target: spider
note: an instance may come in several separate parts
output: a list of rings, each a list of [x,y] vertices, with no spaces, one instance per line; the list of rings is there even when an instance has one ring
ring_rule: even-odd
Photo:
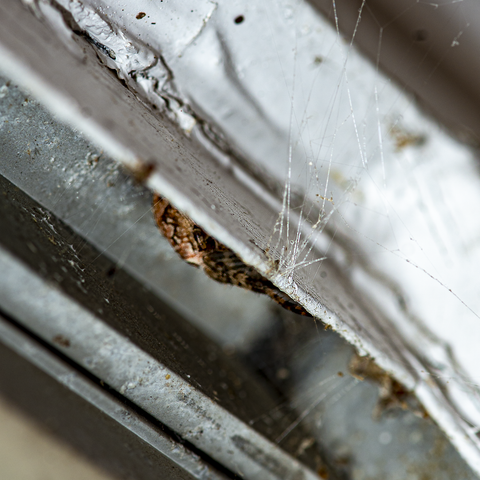
[[[232,284],[259,293],[267,295],[287,310],[306,316],[311,316],[304,308],[280,290],[254,268],[244,263],[237,254],[208,234],[199,226],[178,210],[165,198],[155,194],[153,201],[153,209],[156,222],[160,230],[180,257],[188,263],[201,269],[211,278],[221,283]]]

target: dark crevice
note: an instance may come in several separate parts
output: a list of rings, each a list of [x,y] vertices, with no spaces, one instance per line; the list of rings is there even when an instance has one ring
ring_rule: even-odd
[[[70,358],[24,326],[18,321],[0,308],[0,317],[7,321],[11,326],[20,331],[42,347],[54,355],[62,362],[66,364],[95,385],[108,395],[113,397],[124,405],[128,409],[146,421],[152,426],[166,435],[174,442],[181,445],[195,455],[199,457],[206,463],[229,478],[235,479],[240,477],[212,458],[187,440],[184,439],[173,430],[153,416],[122,395],[104,381],[74,361]]]

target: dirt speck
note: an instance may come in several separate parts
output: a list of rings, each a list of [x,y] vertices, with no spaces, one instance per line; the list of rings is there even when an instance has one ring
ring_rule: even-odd
[[[71,343],[69,339],[62,335],[58,334],[59,335],[54,336],[52,340],[53,342],[62,347],[68,348],[69,346],[70,348]]]

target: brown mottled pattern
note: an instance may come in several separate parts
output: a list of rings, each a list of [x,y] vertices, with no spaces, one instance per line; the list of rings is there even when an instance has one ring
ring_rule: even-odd
[[[187,262],[203,269],[208,276],[219,282],[235,285],[259,293],[266,294],[286,309],[307,316],[311,316],[304,308],[282,292],[252,267],[247,265],[230,249],[216,240],[174,207],[164,198],[154,194],[153,207],[156,222],[160,230],[178,254]]]

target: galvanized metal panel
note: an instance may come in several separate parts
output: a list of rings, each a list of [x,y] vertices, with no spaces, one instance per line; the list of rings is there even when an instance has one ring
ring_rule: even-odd
[[[0,302],[2,310],[14,318],[23,326],[64,354],[70,359],[202,451],[232,471],[249,478],[318,478],[312,471],[267,438],[275,439],[288,422],[288,417],[274,418],[275,398],[238,364],[227,358],[219,348],[151,293],[144,289],[122,270],[117,270],[113,276],[108,274],[113,264],[88,244],[79,245],[79,239],[72,231],[0,176],[2,195],[0,205],[3,228],[0,233],[0,261],[2,274],[0,278]],[[289,438],[284,447],[296,452],[302,436]],[[254,419],[254,428],[248,424]]]
[[[473,465],[478,461],[478,442],[475,425],[479,422],[475,392],[464,393],[463,373],[451,358],[447,343],[418,328],[413,314],[406,309],[402,289],[374,262],[360,262],[349,272],[349,254],[362,252],[349,235],[338,235],[339,223],[329,233],[328,224],[319,234],[314,245],[304,244],[309,254],[298,264],[294,245],[292,257],[285,253],[292,240],[291,232],[300,232],[299,238],[312,239],[312,231],[290,208],[302,205],[302,199],[287,192],[288,204],[285,211],[278,195],[278,184],[265,182],[254,168],[246,169],[244,162],[227,157],[219,146],[207,141],[202,128],[210,126],[197,112],[166,109],[163,115],[155,116],[135,102],[130,94],[114,86],[115,82],[93,61],[93,51],[77,37],[70,36],[70,28],[85,35],[104,63],[111,67],[117,53],[130,43],[132,50],[126,49],[127,53],[138,60],[145,57],[147,68],[153,67],[154,54],[128,36],[115,22],[127,17],[109,15],[107,4],[102,4],[98,12],[76,4],[70,13],[76,18],[74,24],[65,12],[39,2],[36,13],[48,24],[56,24],[67,48],[54,44],[54,36],[24,11],[13,6],[5,14],[11,31],[33,46],[26,49],[6,36],[3,55],[8,69],[46,99],[54,109],[80,125],[113,153],[140,173],[151,187],[167,195],[174,203],[254,266],[320,318],[331,324],[362,351],[374,355],[379,363],[409,386],[414,387],[417,394]],[[180,54],[184,54],[185,47],[207,42],[212,31],[202,26],[199,18],[212,25],[214,6],[205,4],[205,9],[193,17],[186,32],[190,41],[182,44]],[[226,74],[235,80],[227,60],[231,58],[229,44],[217,29],[217,58],[227,63]],[[120,65],[118,69],[121,78],[145,101],[147,91],[135,75],[126,76]],[[371,165],[369,172],[381,176],[384,154],[394,148],[395,142],[391,141]],[[366,169],[368,149],[358,141],[348,147]],[[443,146],[457,152],[461,148],[445,140],[430,124],[431,136],[440,140],[429,154]],[[180,136],[166,121],[166,117],[178,120],[178,125],[196,140],[192,141]],[[431,275],[433,282],[428,285],[435,294],[449,291],[445,284]],[[373,219],[362,214],[360,225],[355,224],[356,209],[347,219],[347,224],[363,227]],[[271,240],[278,223],[278,211],[283,213],[282,222],[288,217],[288,226],[277,232],[280,238]],[[462,150],[462,173],[473,169],[472,159]],[[37,48],[38,38],[31,33],[39,31],[49,49]],[[179,155],[164,139],[177,140],[182,145]],[[436,374],[440,364],[443,374],[454,377],[446,383]],[[327,250],[330,257],[321,263],[321,275],[317,275],[317,265]],[[202,143],[212,156],[194,150]],[[79,101],[92,115],[89,119],[75,101]],[[110,36],[114,43],[109,46],[98,40]],[[388,248],[391,238],[387,236],[378,245]],[[94,85],[104,87],[104,95],[96,95]],[[366,195],[366,207],[376,202],[373,197]],[[351,62],[358,66],[366,65],[356,56]],[[127,112],[132,124],[128,125],[121,112]],[[60,98],[67,99],[67,109],[63,110]],[[250,102],[257,115],[261,114],[257,104]],[[399,170],[393,168],[389,173],[394,179]],[[430,346],[428,355],[423,355],[424,344]],[[28,69],[35,71],[35,79],[28,77]],[[416,117],[417,113],[413,107],[409,121]],[[410,279],[403,269],[399,278]],[[21,56],[22,61],[18,63],[12,51]],[[283,269],[274,269],[277,259]],[[228,130],[224,115],[221,126]],[[111,111],[107,113],[105,103],[110,103]],[[163,140],[156,135],[161,132],[165,135]],[[416,267],[428,276],[428,270]],[[459,299],[454,291],[450,299]],[[203,104],[200,110],[209,115]],[[53,93],[52,84],[60,88]],[[371,74],[365,68],[365,79]],[[83,74],[85,83],[78,84]],[[343,238],[331,243],[331,238]],[[93,77],[100,81],[89,83]],[[67,53],[73,53],[74,62]],[[463,177],[458,184],[465,185]],[[442,192],[441,199],[449,197]],[[122,144],[129,152],[122,151]]]

